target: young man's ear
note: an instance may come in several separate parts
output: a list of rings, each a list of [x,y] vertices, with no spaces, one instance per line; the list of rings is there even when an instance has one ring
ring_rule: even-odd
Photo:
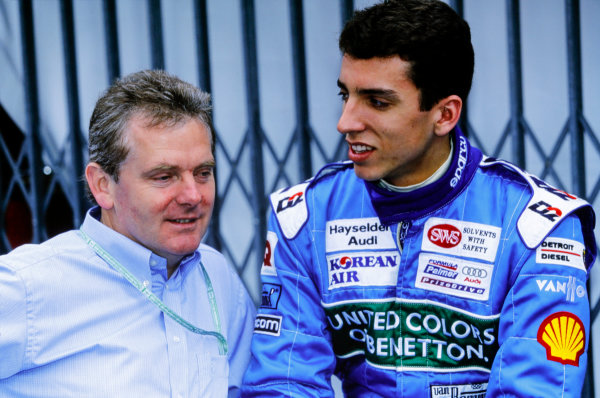
[[[86,167],[85,171],[85,175],[90,191],[101,208],[107,210],[112,208],[114,204],[113,193],[113,188],[114,182],[111,176],[109,175],[102,169],[100,165],[94,162],[90,162]]]
[[[458,122],[462,111],[462,99],[456,95],[451,95],[441,100],[433,107],[437,109],[437,119],[435,123],[434,132],[436,135],[441,136],[447,135],[455,126]]]

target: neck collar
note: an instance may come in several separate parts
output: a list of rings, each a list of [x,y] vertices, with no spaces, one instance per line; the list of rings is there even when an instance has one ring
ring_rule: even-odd
[[[393,192],[379,186],[378,182],[364,181],[375,210],[382,223],[387,225],[419,218],[436,210],[455,198],[466,186],[473,176],[482,158],[482,153],[476,148],[472,146],[457,125],[451,133],[455,144],[450,166],[443,176],[433,183],[409,192]]]

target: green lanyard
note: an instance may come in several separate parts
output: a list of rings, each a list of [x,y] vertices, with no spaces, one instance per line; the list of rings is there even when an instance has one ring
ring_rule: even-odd
[[[150,301],[156,305],[161,311],[192,332],[197,334],[213,336],[219,341],[219,351],[220,355],[226,355],[228,350],[226,339],[221,333],[221,327],[217,304],[215,295],[210,278],[201,261],[200,263],[207,288],[207,292],[211,308],[211,313],[217,332],[204,330],[196,327],[184,319],[168,307],[127,269],[84,232],[80,229],[79,234],[83,239],[98,255],[122,275]]]

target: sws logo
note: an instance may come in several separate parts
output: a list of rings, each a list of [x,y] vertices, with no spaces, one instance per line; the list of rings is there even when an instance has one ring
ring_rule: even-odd
[[[255,317],[254,333],[257,333],[278,336],[280,335],[282,317],[269,315],[260,314]]]
[[[291,208],[303,201],[303,192],[298,192],[288,197],[282,198],[278,203],[276,211],[278,213],[289,208]]]
[[[446,249],[455,247],[460,243],[462,238],[462,234],[459,229],[452,225],[448,224],[439,224],[430,228],[427,235],[429,240],[436,245]]]

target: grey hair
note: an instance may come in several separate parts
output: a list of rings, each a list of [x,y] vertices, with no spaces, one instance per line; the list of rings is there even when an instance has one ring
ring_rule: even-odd
[[[89,161],[96,163],[117,182],[121,165],[128,155],[129,149],[126,144],[124,131],[133,116],[140,115],[148,121],[148,127],[163,125],[174,125],[189,118],[195,118],[207,127],[211,140],[211,150],[214,155],[215,147],[215,136],[212,125],[210,95],[191,84],[183,81],[177,77],[160,70],[144,70],[126,76],[118,80],[106,90],[97,102],[90,120],[89,131]]]

